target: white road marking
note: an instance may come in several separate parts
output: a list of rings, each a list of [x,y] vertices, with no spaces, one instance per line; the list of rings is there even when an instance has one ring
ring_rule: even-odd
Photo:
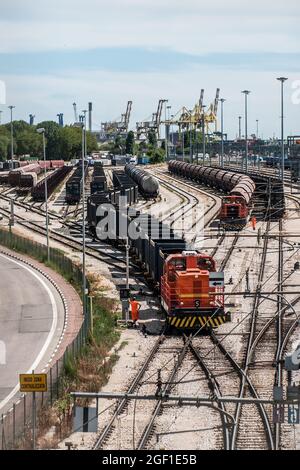
[[[30,373],[37,368],[43,357],[53,338],[57,325],[58,315],[57,306],[53,295],[50,289],[47,285],[44,280],[40,278],[38,274],[31,268],[7,256],[0,254],[4,258],[16,264],[31,273],[42,285],[48,294],[51,302],[53,316],[52,325],[46,340],[42,348],[34,362],[31,366],[26,373]],[[19,384],[17,384],[11,392],[0,403],[0,409],[4,407],[13,397],[19,390]]]

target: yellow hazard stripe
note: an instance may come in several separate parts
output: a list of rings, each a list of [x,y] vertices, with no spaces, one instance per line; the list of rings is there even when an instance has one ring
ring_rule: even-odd
[[[193,326],[195,322],[197,317],[193,317],[192,320],[191,325],[190,323],[190,327],[194,327]]]
[[[180,327],[179,326],[181,319],[179,319],[181,318],[177,319],[177,321],[175,325],[176,327]]]
[[[189,324],[192,318],[193,317],[188,317],[186,323],[185,327],[186,326],[187,328]]]
[[[180,327],[181,328],[184,326],[186,319],[185,317],[184,317],[181,322]]]

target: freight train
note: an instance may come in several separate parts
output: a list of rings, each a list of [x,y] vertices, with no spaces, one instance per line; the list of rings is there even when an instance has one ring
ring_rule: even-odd
[[[56,188],[70,172],[73,168],[70,166],[63,166],[59,168],[56,168],[54,172],[46,176],[47,191],[47,195],[50,196]],[[33,200],[38,201],[45,201],[45,178],[40,181],[32,188],[31,193]]]
[[[120,208],[119,199],[122,189],[120,184],[117,189],[94,194],[88,198],[87,211],[87,219],[90,230],[101,240],[105,236],[106,241],[123,243],[128,237],[131,253],[135,260],[142,268],[146,277],[159,294],[161,306],[165,314],[169,329],[193,331],[204,328],[216,328],[230,320],[230,314],[225,312],[224,301],[224,273],[218,272],[214,259],[208,255],[189,250],[185,240],[177,235],[170,227],[147,214],[135,213],[129,209]],[[110,228],[104,229],[102,222],[107,220],[113,221]],[[134,196],[136,192],[133,186],[130,190]],[[123,193],[129,190],[128,185],[123,189]],[[132,198],[131,203],[137,201]]]
[[[82,165],[78,166],[75,171],[71,177],[66,183],[66,197],[65,195],[66,202],[70,204],[79,203],[81,197],[83,185],[85,182],[88,172],[88,162],[84,162],[84,175],[82,169]]]
[[[125,165],[125,171],[138,185],[139,191],[145,199],[151,198],[155,199],[159,194],[159,184],[156,178],[155,178],[148,172],[140,169],[133,165]]]
[[[256,187],[254,181],[250,177],[246,175],[223,170],[216,168],[191,164],[172,160],[168,163],[168,168],[171,173],[179,175],[200,183],[230,193],[222,198],[222,204],[219,219],[226,229],[240,229],[244,227],[249,219],[251,208],[250,203]]]
[[[94,161],[94,168],[92,180],[90,186],[90,190],[91,194],[98,192],[105,191],[107,188],[107,182],[102,162],[98,161]]]

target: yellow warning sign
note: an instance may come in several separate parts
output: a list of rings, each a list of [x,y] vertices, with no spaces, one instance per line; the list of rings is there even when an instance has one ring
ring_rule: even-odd
[[[23,392],[46,392],[47,390],[47,374],[21,374],[19,375],[20,387],[20,391]]]

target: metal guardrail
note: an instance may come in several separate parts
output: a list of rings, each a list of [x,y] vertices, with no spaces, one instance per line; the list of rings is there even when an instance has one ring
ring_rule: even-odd
[[[32,394],[23,394],[19,398],[8,412],[0,416],[0,450],[7,450],[17,448],[28,448],[31,444],[32,399]],[[37,394],[36,399],[36,404],[37,410],[41,410],[47,403],[51,405],[64,394],[63,373],[70,362],[80,356],[90,330],[90,315],[85,315],[80,329],[76,337],[68,346],[60,358],[46,371],[47,375],[48,391]],[[19,253],[28,255],[37,260],[43,262],[47,260],[47,247],[39,243],[27,239],[3,229],[0,229],[0,245],[4,246]],[[59,250],[51,248],[50,254],[51,266],[73,284],[77,285],[81,285],[82,281],[82,270],[77,266]]]

